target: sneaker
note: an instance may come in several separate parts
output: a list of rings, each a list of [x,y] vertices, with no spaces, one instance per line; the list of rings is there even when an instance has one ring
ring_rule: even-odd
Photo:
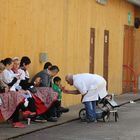
[[[25,128],[27,126],[21,122],[15,122],[14,124],[13,122],[13,127],[16,128]]]
[[[48,120],[46,121],[53,122],[57,122],[57,117],[51,117],[46,119]]]
[[[25,112],[24,110],[23,115],[25,118],[31,116],[35,116],[36,114],[36,112],[26,111]]]
[[[47,120],[40,116],[37,116],[34,120],[35,122],[46,123],[47,121]]]

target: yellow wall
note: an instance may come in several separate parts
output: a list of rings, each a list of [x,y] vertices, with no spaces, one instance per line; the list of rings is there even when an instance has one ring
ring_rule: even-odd
[[[61,70],[59,74],[64,80],[65,74],[70,73],[74,73],[89,72],[89,47],[90,27],[96,28],[95,53],[95,72],[102,75],[103,73],[103,39],[104,30],[106,29],[110,31],[109,70],[109,91],[118,94],[122,93],[122,76],[123,42],[123,38],[124,24],[127,24],[127,15],[129,11],[132,13],[132,23],[133,25],[134,11],[134,6],[128,3],[123,0],[109,0],[107,6],[98,5],[95,0],[0,0],[0,47],[1,49],[0,58],[28,55],[32,59],[32,64],[30,70],[31,76],[42,69],[43,65],[39,63],[39,52],[47,52],[49,59],[53,64],[57,64]],[[80,96],[64,95],[64,102],[65,106],[75,104],[80,102]]]

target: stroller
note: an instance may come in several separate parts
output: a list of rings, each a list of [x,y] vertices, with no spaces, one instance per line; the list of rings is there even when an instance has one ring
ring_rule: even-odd
[[[115,122],[117,122],[119,117],[118,114],[118,112],[116,108],[119,106],[117,104],[114,100],[113,95],[107,95],[105,98],[101,99],[98,101],[97,102],[96,112],[97,120],[101,120],[101,118],[104,122],[108,122],[110,118],[110,114],[112,113],[115,119]],[[86,110],[87,109],[83,108],[79,111],[79,118],[82,120],[80,121],[85,121],[86,119]]]

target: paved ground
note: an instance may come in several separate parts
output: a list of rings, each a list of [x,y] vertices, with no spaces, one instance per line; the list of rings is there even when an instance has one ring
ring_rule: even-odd
[[[17,137],[15,136],[23,135],[27,133],[28,133],[42,129],[43,129],[56,126],[62,124],[73,120],[78,119],[78,111],[81,109],[82,105],[78,105],[70,107],[70,112],[62,115],[62,116],[59,120],[58,122],[54,123],[55,122],[51,123],[53,122],[41,123],[37,123],[31,122],[31,125],[30,125],[23,129],[17,128],[12,128],[12,126],[11,125],[6,123],[0,124],[0,140],[6,140],[10,138]]]
[[[140,140],[140,102],[139,102],[132,104],[128,104],[120,108],[119,113],[120,118],[118,122],[114,122],[114,119],[112,115],[110,122],[106,123],[102,122],[95,123],[91,123],[89,124],[85,122],[76,121],[62,125],[51,128],[34,133],[21,137],[14,139],[17,140],[33,139],[36,140],[42,140],[46,139],[51,140]]]
[[[140,103],[135,103],[137,104],[129,104],[124,106],[119,109],[119,113],[120,119],[118,123],[115,123],[114,120],[113,120],[108,123],[104,123],[100,122],[96,124],[93,124],[81,123],[78,121],[76,121],[62,125],[61,124],[74,120],[78,118],[78,113],[82,106],[80,105],[75,106],[70,108],[70,112],[64,115],[63,116],[57,123],[52,123],[48,122],[44,124],[33,123],[25,129],[18,129],[12,128],[9,124],[5,123],[4,124],[0,124],[0,140],[4,140],[12,138],[29,133],[32,133],[28,135],[20,138],[23,139],[27,139],[34,138],[34,140],[43,139],[47,139],[52,140],[50,139],[56,140],[54,139],[60,140],[64,140],[62,139],[69,140],[91,140],[89,139],[95,140],[93,139],[100,140],[119,140],[119,136],[120,136],[120,140],[124,140],[128,134],[128,136],[127,140],[133,140],[132,137],[136,137],[135,138],[134,140],[138,140],[136,138],[140,139],[139,135],[140,125],[139,121],[140,119]],[[119,104],[140,98],[140,94],[135,95],[131,94],[127,94],[116,97],[116,99]],[[41,131],[33,133],[30,132],[39,131],[37,130],[41,130]],[[62,126],[57,126],[57,125],[61,125]],[[54,128],[49,128],[52,127]]]

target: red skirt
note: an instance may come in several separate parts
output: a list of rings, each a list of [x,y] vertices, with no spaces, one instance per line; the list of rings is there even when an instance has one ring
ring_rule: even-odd
[[[47,111],[47,107],[45,105],[37,96],[33,95],[33,97],[35,101],[36,109],[36,113],[39,115],[45,113]]]
[[[37,89],[37,93],[34,94],[33,97],[35,99],[35,103],[37,110],[37,114],[41,114],[47,112],[45,111],[49,111],[48,110],[57,99],[58,95],[57,93],[52,90],[52,88],[44,87],[38,87]]]
[[[2,115],[0,110],[0,122],[3,122],[4,120],[3,116]]]

